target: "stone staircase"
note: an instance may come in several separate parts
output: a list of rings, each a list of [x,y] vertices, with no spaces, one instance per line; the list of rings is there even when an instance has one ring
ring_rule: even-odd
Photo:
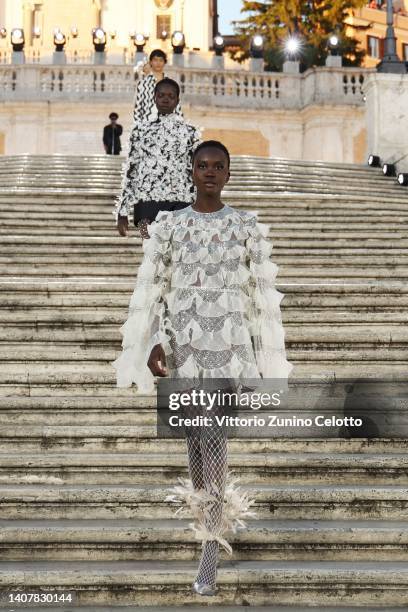
[[[317,437],[229,440],[229,466],[256,498],[259,519],[231,539],[234,550],[232,558],[223,555],[219,573],[219,593],[209,601],[190,592],[200,552],[186,521],[175,520],[173,508],[163,501],[178,477],[188,474],[183,440],[157,440],[154,397],[136,396],[134,389],[117,389],[111,363],[120,350],[121,332],[141,256],[141,242],[134,230],[127,239],[118,237],[110,210],[120,184],[120,158],[20,156],[0,159],[0,592],[0,608],[17,609],[22,605],[8,603],[5,591],[73,593],[74,601],[53,609],[114,610],[122,606],[137,610],[173,610],[205,607],[226,612],[249,606],[254,610],[408,610],[408,474],[407,439],[398,428],[406,423],[408,400],[393,408],[395,437],[321,439]],[[293,382],[312,379],[331,404],[330,385],[335,380],[380,380],[390,395],[408,380],[408,218],[407,191],[374,169],[358,166],[243,157],[233,159],[231,180],[223,200],[231,205],[259,212],[259,220],[270,223],[274,260],[280,267],[277,288],[285,294],[282,309],[289,360],[294,363]],[[298,412],[310,408],[300,395]]]

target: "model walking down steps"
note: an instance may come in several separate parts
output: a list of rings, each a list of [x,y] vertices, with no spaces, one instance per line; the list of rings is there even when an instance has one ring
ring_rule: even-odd
[[[279,305],[283,295],[275,289],[277,266],[269,260],[271,245],[267,238],[268,227],[258,223],[255,216],[232,208],[221,201],[221,191],[229,179],[230,156],[227,149],[218,141],[207,141],[196,147],[193,157],[193,177],[197,192],[196,203],[183,209],[172,211],[161,211],[149,229],[150,239],[143,242],[144,257],[130,302],[128,319],[121,329],[123,336],[123,351],[113,363],[116,370],[118,387],[125,387],[135,383],[140,393],[154,391],[154,376],[182,379],[192,388],[213,378],[236,382],[262,377],[287,378],[292,368],[286,357]],[[215,594],[217,565],[220,543],[229,553],[232,549],[224,537],[226,532],[244,524],[242,519],[254,516],[249,498],[231,484],[227,487],[227,439],[223,427],[194,428],[186,435],[190,480],[175,487],[175,494],[166,500],[183,502],[195,519],[193,527],[203,546],[198,572],[193,589],[202,596]],[[222,415],[222,406],[217,406],[214,411]]]

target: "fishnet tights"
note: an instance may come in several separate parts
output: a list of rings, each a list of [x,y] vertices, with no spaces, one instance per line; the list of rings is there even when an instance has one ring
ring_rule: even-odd
[[[221,522],[226,478],[227,474],[227,439],[226,430],[215,424],[211,427],[196,427],[189,430],[186,438],[188,454],[188,464],[190,477],[195,490],[204,489],[215,497],[215,502],[208,506],[208,514],[205,520],[205,525],[208,531],[217,535]],[[198,570],[196,581],[215,587],[219,552],[219,544],[217,540],[208,540],[203,543],[203,548]],[[202,410],[201,414],[214,418],[216,414],[221,415],[223,410],[215,407],[210,411]],[[195,408],[193,412],[197,415],[200,411]]]

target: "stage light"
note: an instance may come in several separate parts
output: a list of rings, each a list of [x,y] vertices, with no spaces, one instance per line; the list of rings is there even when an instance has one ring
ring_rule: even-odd
[[[130,32],[129,30],[129,35],[130,39],[134,41],[136,37],[136,32],[135,30],[131,30]]]
[[[14,28],[11,32],[11,43],[13,48],[13,52],[15,52],[22,51],[24,47],[25,41],[24,32],[22,29],[18,28]]]
[[[370,154],[368,158],[368,165],[372,167],[381,167],[381,162],[380,157],[372,154]]]
[[[66,37],[60,30],[54,33],[54,43],[56,52],[62,52],[66,43]]]
[[[259,35],[256,35],[251,38],[250,47],[250,54],[252,58],[261,58],[263,57],[264,47],[264,40],[263,36]]]
[[[185,37],[182,31],[175,31],[172,35],[171,39],[171,43],[173,48],[173,52],[176,54],[182,54],[184,50],[185,46]]]
[[[224,38],[220,35],[218,33],[218,35],[214,37],[213,44],[214,49],[216,56],[222,56],[223,53],[225,48],[225,43]]]
[[[0,38],[6,38],[7,34],[7,29],[5,27],[1,27],[3,28],[0,28]]]
[[[329,47],[334,50],[338,48],[339,46],[340,41],[338,36],[336,35],[331,35],[329,38]]]
[[[36,38],[40,38],[41,34],[41,28],[37,26],[33,28],[33,36]]]
[[[160,37],[163,41],[167,40],[168,36],[168,32],[165,30],[164,29],[161,33]]]
[[[401,186],[407,186],[408,184],[408,174],[406,173],[399,173],[397,178],[398,182]]]
[[[142,52],[144,51],[144,47],[146,43],[146,37],[141,33],[137,33],[134,38],[134,43],[138,52]]]
[[[295,59],[301,51],[302,44],[301,40],[298,36],[292,35],[285,40],[284,47],[285,52],[289,59]]]
[[[385,163],[382,168],[384,176],[396,176],[396,168],[394,164],[389,164]]]
[[[106,38],[106,31],[99,27],[97,28],[96,28],[92,31],[94,48],[96,52],[104,52],[105,50],[107,36]]]
[[[115,40],[117,35],[117,31],[115,30],[114,30],[110,32],[110,38],[113,40]]]
[[[73,38],[77,38],[79,33],[77,26],[72,26],[71,29],[71,34]]]

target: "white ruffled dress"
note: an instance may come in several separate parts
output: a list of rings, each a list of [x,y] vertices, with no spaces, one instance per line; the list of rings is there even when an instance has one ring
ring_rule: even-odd
[[[173,212],[161,211],[149,228],[150,239],[143,241],[144,258],[139,270],[135,288],[130,301],[128,319],[120,329],[123,336],[123,351],[112,364],[116,371],[118,387],[128,387],[135,383],[139,393],[148,394],[154,392],[154,378],[146,365],[152,348],[161,342],[166,355],[166,365],[169,377],[197,380],[204,378],[224,378],[237,381],[254,378],[288,378],[293,366],[286,359],[284,336],[280,310],[280,303],[284,295],[276,290],[275,283],[278,267],[269,259],[272,247],[268,237],[268,225],[258,223],[254,215],[225,206],[215,213],[203,213],[193,210],[192,206]]]

